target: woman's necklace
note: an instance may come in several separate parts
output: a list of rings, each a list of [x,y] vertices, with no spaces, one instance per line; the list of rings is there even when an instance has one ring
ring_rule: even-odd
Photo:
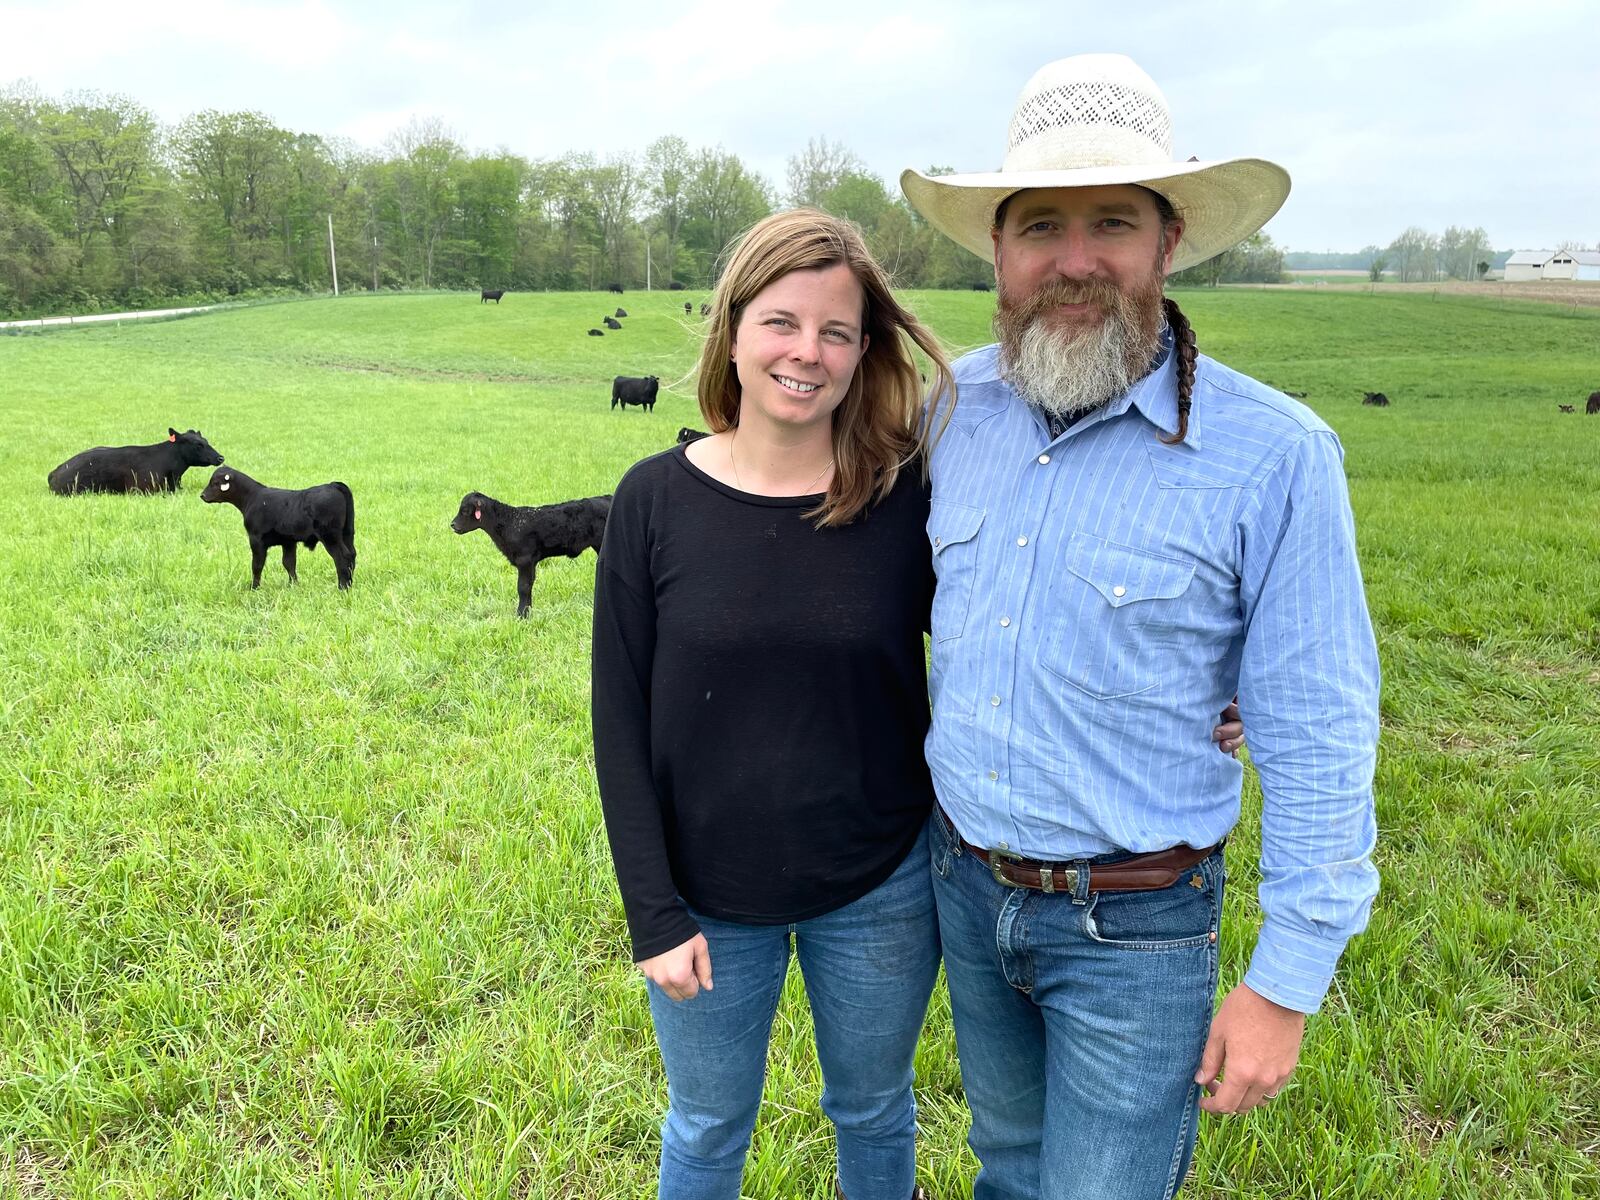
[[[737,435],[738,426],[735,426],[730,437],[729,446],[729,458],[737,489],[743,491],[733,451]],[[810,490],[834,465],[834,460],[831,456],[822,469],[805,487],[800,494],[811,494]]]

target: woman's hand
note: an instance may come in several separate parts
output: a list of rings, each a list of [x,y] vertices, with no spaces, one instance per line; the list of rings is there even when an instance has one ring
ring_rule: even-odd
[[[1220,715],[1221,723],[1213,729],[1212,738],[1221,752],[1229,754],[1234,758],[1238,758],[1238,750],[1245,744],[1244,727],[1241,721],[1241,714],[1236,697],[1224,709]]]
[[[681,1001],[693,998],[702,987],[706,990],[713,990],[711,965],[708,944],[704,935],[697,933],[692,939],[663,953],[641,961],[635,965],[673,1001]]]

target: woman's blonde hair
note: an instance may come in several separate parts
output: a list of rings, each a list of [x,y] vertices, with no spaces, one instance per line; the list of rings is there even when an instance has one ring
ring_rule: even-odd
[[[895,299],[886,274],[867,249],[860,229],[852,222],[811,209],[797,209],[768,216],[748,230],[735,245],[716,286],[698,370],[698,394],[701,413],[710,430],[718,433],[737,426],[742,390],[731,359],[736,328],[748,303],[766,287],[795,270],[817,270],[843,264],[851,270],[864,294],[863,332],[869,341],[846,394],[833,415],[834,476],[823,503],[811,513],[819,527],[847,524],[892,491],[900,470],[920,451],[926,455],[954,404],[955,386],[945,354],[933,334]],[[911,342],[927,356],[934,372],[926,418],[921,417],[923,384],[911,352]]]

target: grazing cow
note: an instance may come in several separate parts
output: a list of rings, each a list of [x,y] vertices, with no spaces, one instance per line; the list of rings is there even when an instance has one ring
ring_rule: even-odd
[[[1307,393],[1291,391],[1285,389],[1284,394],[1292,398],[1301,399],[1307,398]]]
[[[320,540],[334,560],[339,589],[351,587],[355,562],[353,497],[347,485],[338,481],[297,490],[267,487],[232,468],[218,468],[200,495],[206,503],[230,503],[241,511],[252,554],[252,590],[258,587],[269,547],[282,546],[282,563],[292,582],[297,582],[296,559],[297,543],[314,550]]]
[[[1384,393],[1378,392],[1364,392],[1363,405],[1382,407],[1386,407],[1390,406],[1390,400]]]
[[[686,427],[681,427],[677,435],[677,443],[682,444],[694,441],[709,436],[706,432]]]
[[[619,295],[624,294],[624,290],[620,283],[612,282],[608,287],[608,292]]]
[[[504,290],[490,290],[486,289],[481,291],[480,298],[480,304],[492,300],[498,304],[504,294]]]
[[[976,292],[987,292],[991,291],[991,284],[987,282],[975,282],[970,285],[970,290]]]
[[[705,302],[700,305],[700,316],[706,316],[710,315],[711,309],[709,302]]]
[[[692,302],[685,301],[683,307],[685,315],[693,315],[693,307]]]
[[[177,491],[184,473],[191,466],[221,465],[225,460],[196,429],[181,433],[170,427],[167,441],[148,445],[93,448],[79,453],[58,466],[47,477],[48,486],[55,494],[68,495],[78,492],[104,492],[109,493]]]
[[[1573,405],[1560,404],[1558,407],[1560,412],[1570,414],[1575,413],[1575,406]]]
[[[614,317],[618,319],[626,318],[628,314],[625,310],[619,307],[615,310]]]
[[[531,589],[539,561],[555,556],[578,557],[585,549],[599,551],[612,499],[609,495],[540,506],[525,507],[505,504],[476,491],[465,495],[450,527],[460,535],[481,527],[518,572],[518,617],[526,617],[531,603]]]
[[[616,330],[622,329],[621,322],[612,317],[604,317],[603,322],[607,329]]]
[[[632,403],[652,412],[657,395],[659,383],[657,376],[633,377],[618,376],[614,378],[611,400],[611,407],[614,411],[620,402],[624,410]]]
[[[668,289],[670,291],[678,291],[685,290],[686,285],[680,281],[673,280],[669,282]]]
[[[1591,394],[1588,398],[1585,411],[1587,415],[1591,415],[1600,414],[1600,390]]]
[[[605,333],[601,330],[592,328],[587,331],[588,336],[597,337],[603,337]]]

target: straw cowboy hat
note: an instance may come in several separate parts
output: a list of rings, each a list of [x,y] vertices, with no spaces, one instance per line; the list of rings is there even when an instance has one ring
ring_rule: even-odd
[[[1176,272],[1218,255],[1260,229],[1280,209],[1291,187],[1287,171],[1272,162],[1253,158],[1178,162],[1171,157],[1172,126],[1165,97],[1151,78],[1126,55],[1086,54],[1060,59],[1041,68],[1024,87],[1013,112],[1004,162],[998,173],[932,176],[908,169],[900,178],[906,198],[936,228],[986,261],[993,258],[991,232],[995,210],[1004,199],[1024,189],[1137,184],[1164,195],[1186,224],[1170,268]]]

